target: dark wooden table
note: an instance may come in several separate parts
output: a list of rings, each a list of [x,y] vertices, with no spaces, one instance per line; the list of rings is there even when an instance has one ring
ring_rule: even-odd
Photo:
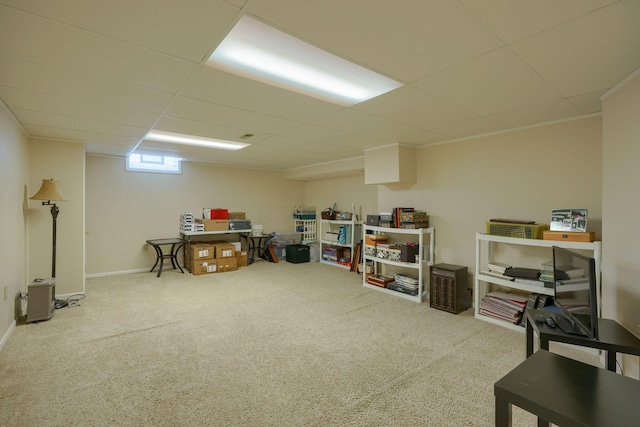
[[[548,427],[550,422],[560,426],[627,427],[640,425],[640,382],[633,379],[543,350],[539,350],[494,384],[495,406],[495,427],[510,427],[512,423],[512,404],[538,416],[538,427]]]
[[[622,353],[640,356],[640,339],[614,320],[608,319],[598,319],[598,340],[592,340],[585,336],[564,333],[559,327],[551,328],[545,323],[535,323],[535,314],[542,314],[545,318],[554,312],[531,309],[527,309],[525,313],[526,329],[526,357],[533,355],[534,346],[533,336],[535,331],[540,341],[540,349],[549,350],[549,342],[553,341],[603,350],[607,352],[607,369],[616,372],[616,359],[617,353]],[[640,425],[640,419],[637,424]]]

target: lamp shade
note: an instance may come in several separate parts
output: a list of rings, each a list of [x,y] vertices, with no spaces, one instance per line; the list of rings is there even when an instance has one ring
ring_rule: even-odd
[[[59,182],[55,180],[51,179],[43,179],[41,187],[39,190],[34,196],[30,197],[31,200],[57,201],[64,201],[64,198],[60,192],[59,187]]]

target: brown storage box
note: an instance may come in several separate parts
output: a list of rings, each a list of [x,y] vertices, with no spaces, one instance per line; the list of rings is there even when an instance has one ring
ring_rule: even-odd
[[[374,245],[374,246],[379,243],[386,243],[388,240],[388,236],[379,234],[368,234],[366,235],[365,236],[365,244],[370,245]]]
[[[215,246],[215,258],[219,259],[220,258],[235,257],[235,247],[233,244],[229,243],[216,243]]]
[[[198,275],[216,273],[217,271],[217,261],[214,259],[208,259],[210,260],[198,261],[192,261],[190,269],[193,275]]]
[[[188,261],[197,261],[209,259],[213,259],[215,256],[215,252],[214,245],[206,243],[199,243],[197,244],[191,244],[188,250]]]
[[[218,219],[215,220],[197,219],[195,220],[204,224],[205,231],[222,231],[229,230],[229,220],[227,219],[222,220]]]
[[[595,232],[575,232],[557,231],[543,230],[543,240],[567,241],[578,242],[591,242],[595,241]]]
[[[237,270],[238,267],[237,262],[237,258],[235,257],[231,257],[229,258],[220,258],[216,260],[217,262],[218,272],[224,272]]]
[[[244,267],[248,266],[248,253],[245,249],[240,251],[236,251],[237,268],[238,267]]]
[[[244,220],[246,219],[246,215],[245,212],[229,212],[228,215],[228,219],[231,220]]]

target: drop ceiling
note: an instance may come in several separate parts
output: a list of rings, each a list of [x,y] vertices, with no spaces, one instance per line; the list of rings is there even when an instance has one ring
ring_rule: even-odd
[[[640,67],[640,1],[584,0],[393,0],[180,0],[0,0],[0,98],[30,137],[82,143],[89,154],[124,156],[133,150],[156,149],[194,162],[282,171],[364,156],[363,150],[396,143],[419,146],[599,113],[601,95]],[[213,69],[203,64],[242,14],[248,14],[279,29],[351,61],[404,83],[403,87],[352,107],[343,107]],[[251,143],[247,149],[231,152],[142,140],[151,128]]]

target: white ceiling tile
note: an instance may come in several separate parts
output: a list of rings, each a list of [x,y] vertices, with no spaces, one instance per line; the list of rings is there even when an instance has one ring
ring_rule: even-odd
[[[401,140],[405,136],[410,135],[420,130],[413,127],[351,109],[344,109],[318,120],[314,124],[319,126],[370,137],[372,138],[389,139],[397,141]]]
[[[404,111],[399,111],[389,115],[387,117],[394,120],[423,130],[427,130],[462,122],[478,119],[479,115],[445,100],[431,97],[426,99],[429,101],[418,107]]]
[[[320,2],[303,2],[296,0],[272,0],[268,2],[249,2],[249,12],[262,18],[266,21],[318,46],[405,83],[409,83],[430,74],[444,69],[459,62],[492,50],[502,45],[497,38],[492,34],[467,11],[456,2],[448,0],[417,1],[411,0],[396,0],[392,2],[378,2],[373,6],[369,0],[324,0]]]
[[[536,71],[566,97],[570,97],[594,91],[594,89],[610,88],[640,66],[640,1],[621,1],[609,7],[599,10],[563,25],[528,38],[512,45],[513,50]]]
[[[104,1],[96,0],[31,0],[27,2],[20,0],[3,0],[4,4],[55,21],[103,35],[194,62],[199,63],[221,39],[239,12],[239,6],[221,0],[141,1],[115,0]]]
[[[451,138],[460,138],[491,133],[503,130],[507,127],[488,119],[482,118],[474,120],[438,128],[434,129],[433,131]]]
[[[166,93],[130,86],[124,84],[79,74],[54,68],[11,59],[0,56],[1,84],[4,86],[66,97],[114,106],[119,106],[154,113],[161,113],[173,98]]]
[[[445,141],[450,138],[440,134],[430,131],[422,131],[404,138],[401,142],[402,144],[406,145],[419,147],[425,145],[432,144]]]
[[[227,140],[251,143],[265,138],[271,136],[270,134],[253,131],[247,131],[247,129],[243,129],[194,120],[183,119],[169,116],[165,116],[156,123],[155,129],[164,131],[180,133]],[[247,139],[240,138],[250,132],[253,136]]]
[[[524,62],[508,48],[502,48],[455,66],[445,71],[418,81],[414,84],[448,101],[482,116],[492,115],[510,110],[551,101],[560,98],[559,94]]]
[[[460,3],[472,13],[503,41],[508,44],[577,18],[585,14],[615,2],[619,0],[547,0],[525,1],[501,0],[460,0]]]
[[[437,101],[436,97],[413,85],[407,84],[395,90],[391,91],[367,101],[354,105],[353,109],[380,116],[391,117],[411,111],[415,109],[419,109],[426,105]]]
[[[112,134],[102,134],[74,129],[65,129],[57,127],[50,127],[42,125],[35,125],[25,124],[25,129],[33,138],[55,139],[82,143],[86,147],[107,146],[112,148],[109,154],[117,154],[122,155],[132,149],[138,143],[138,138],[134,138],[121,136],[115,136]]]
[[[539,123],[543,123],[555,121],[577,116],[581,114],[571,103],[564,99],[555,101],[495,115],[490,117],[491,119],[508,127],[513,128],[521,127]]]
[[[271,115],[262,114],[233,107],[182,97],[179,97],[175,99],[166,113],[169,116],[190,120],[194,120],[251,131],[274,133],[284,132],[297,126],[299,126],[299,122],[294,121]]]
[[[600,98],[607,90],[603,89],[585,94],[567,98],[568,101],[574,106],[583,114],[588,114],[597,113],[602,111],[602,102]]]
[[[196,64],[181,60],[127,43],[9,8],[0,6],[0,55],[49,66],[105,79],[172,93],[176,92],[188,79],[196,68]],[[14,41],[16,33],[22,34],[18,44]]]
[[[304,153],[305,157],[309,157],[310,152],[319,158],[330,159],[349,157],[359,156],[363,154],[362,150],[354,147],[350,144],[346,144],[338,145],[315,142],[292,138],[277,136],[262,140],[258,145],[265,147],[277,147],[281,149],[289,150],[293,153]]]
[[[283,136],[290,137],[302,140],[314,142],[331,146],[346,146],[361,150],[388,144],[384,139],[375,138],[349,133],[334,129],[312,125],[304,125],[287,132],[283,133]]]
[[[240,77],[208,67],[202,67],[180,93],[184,96],[191,98],[229,106],[234,108],[271,115],[291,120],[302,121],[308,121],[319,115],[325,115],[338,110],[342,107],[252,80]]]
[[[148,128],[152,126],[157,116],[153,114],[123,107],[117,107],[56,95],[52,95],[4,86],[0,86],[0,97],[12,106],[16,110],[22,110],[35,111],[59,115],[83,118]]]
[[[139,127],[83,118],[56,114],[39,112],[31,110],[13,109],[13,112],[21,123],[28,125],[37,125],[52,128],[75,130],[132,138],[140,138],[146,133],[147,129]]]

